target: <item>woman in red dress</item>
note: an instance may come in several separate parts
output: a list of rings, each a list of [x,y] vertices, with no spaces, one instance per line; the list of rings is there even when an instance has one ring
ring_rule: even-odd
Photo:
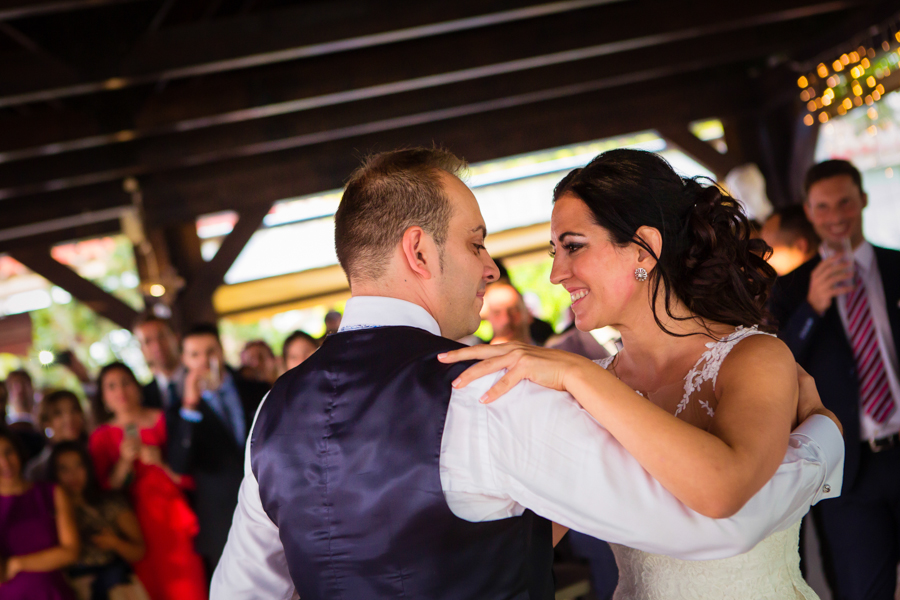
[[[141,407],[141,389],[132,371],[123,363],[112,363],[102,369],[98,378],[98,390],[94,405],[98,426],[89,438],[89,449],[93,459],[98,481],[106,488],[127,490],[145,538],[146,550],[145,557],[134,565],[134,570],[153,600],[204,600],[208,595],[202,560],[194,549],[193,539],[198,531],[197,520],[181,490],[191,482],[170,470],[164,461],[162,452],[166,445],[166,427],[162,411]]]

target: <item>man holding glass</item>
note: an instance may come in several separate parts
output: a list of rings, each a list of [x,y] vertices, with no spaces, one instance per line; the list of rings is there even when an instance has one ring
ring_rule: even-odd
[[[872,246],[862,235],[862,212],[867,203],[859,171],[846,160],[829,160],[813,166],[806,175],[804,210],[823,242],[818,255],[778,280],[772,295],[772,311],[779,324],[779,336],[790,346],[798,362],[815,378],[825,406],[836,413],[843,424],[846,449],[842,497],[820,503],[813,511],[830,577],[839,599],[893,599],[900,555],[900,386],[897,343],[900,339],[900,252]]]
[[[196,540],[197,551],[204,560],[209,578],[214,570],[225,545],[243,474],[243,458],[248,434],[255,413],[269,386],[265,383],[244,379],[226,366],[217,328],[210,324],[200,324],[185,333],[182,344],[182,362],[185,369],[184,390],[181,405],[170,406],[167,416],[169,465],[178,473],[192,476],[195,483],[193,502],[200,526]]]

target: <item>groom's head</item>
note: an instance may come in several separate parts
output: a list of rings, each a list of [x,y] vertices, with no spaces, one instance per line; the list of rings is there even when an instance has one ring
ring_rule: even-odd
[[[353,295],[380,295],[400,298],[420,304],[435,317],[445,338],[461,338],[478,328],[485,285],[498,277],[497,267],[484,248],[485,225],[475,197],[458,176],[466,167],[465,162],[444,149],[413,148],[372,155],[350,177],[335,217],[335,243],[338,259],[347,276]]]

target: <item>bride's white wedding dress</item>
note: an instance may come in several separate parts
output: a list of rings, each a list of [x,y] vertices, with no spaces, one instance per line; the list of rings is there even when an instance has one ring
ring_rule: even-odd
[[[818,600],[818,597],[803,579],[799,567],[799,539],[800,521],[786,530],[773,533],[748,552],[732,558],[702,561],[690,561],[646,552],[616,544],[611,544],[619,570],[619,579],[613,600],[668,600],[681,599],[706,600]],[[710,381],[714,387],[719,369],[725,357],[738,342],[751,335],[764,334],[755,328],[738,327],[734,333],[718,341],[707,343],[707,349],[687,375],[684,382],[684,395],[675,412],[676,416],[688,407],[694,394],[706,382]],[[708,403],[697,400],[697,405],[712,417],[715,411]],[[595,362],[607,369],[614,356]]]

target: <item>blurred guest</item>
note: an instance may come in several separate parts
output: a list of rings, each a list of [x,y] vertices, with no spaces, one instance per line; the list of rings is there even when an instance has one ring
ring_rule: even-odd
[[[62,441],[54,446],[49,463],[49,478],[65,491],[73,506],[75,519],[81,543],[81,551],[78,561],[67,570],[70,580],[80,600],[109,600],[111,592],[118,592],[120,596],[129,594],[137,600],[144,589],[133,575],[131,564],[143,558],[145,550],[142,533],[136,515],[121,495],[102,492],[95,479],[91,460],[84,445],[76,441]]]
[[[542,345],[551,337],[555,334],[555,330],[551,324],[536,317],[530,306],[523,296],[523,301],[526,307],[529,311],[531,321],[529,327],[529,333],[533,344]],[[501,260],[495,258],[495,262],[499,272],[499,278],[495,280],[495,284],[506,284],[513,287],[519,293],[517,288],[513,286],[507,269]],[[469,339],[459,340],[467,345],[474,345]],[[466,336],[470,338],[474,336]]]
[[[335,310],[331,310],[326,314],[324,319],[326,330],[325,335],[336,333],[340,327],[342,317],[341,313]]]
[[[8,399],[6,420],[11,430],[19,436],[25,446],[28,458],[38,455],[44,447],[45,439],[37,426],[34,413],[35,401],[35,394],[31,377],[27,371],[20,369],[9,373],[6,380]]]
[[[167,320],[148,314],[138,319],[132,330],[139,343],[146,362],[153,375],[153,380],[144,386],[143,395],[144,405],[153,408],[166,408],[180,405],[180,389],[185,375],[180,362],[178,338]]]
[[[530,330],[532,318],[526,307],[521,294],[510,283],[498,282],[487,285],[485,293],[482,317],[490,323],[493,329],[493,337],[489,343],[494,344],[516,341],[534,345]]]
[[[240,355],[241,363],[240,371],[243,377],[267,383],[271,386],[279,376],[279,372],[277,360],[272,349],[265,341],[260,339],[247,342]]]
[[[243,474],[244,451],[248,433],[258,406],[269,389],[268,384],[243,378],[226,366],[217,328],[212,324],[196,326],[184,335],[182,360],[186,370],[183,399],[180,409],[169,411],[168,422],[170,427],[169,458],[175,472],[192,476],[195,483],[194,501],[200,528],[195,547],[203,558],[210,576],[217,564],[227,539]]]
[[[318,342],[311,336],[302,330],[297,330],[288,336],[284,342],[282,352],[285,370],[290,370],[302,363],[314,353],[318,348]]]
[[[86,444],[87,440],[87,430],[85,416],[80,402],[75,394],[67,390],[57,390],[45,396],[41,403],[40,410],[40,423],[46,434],[49,442],[40,453],[28,463],[25,469],[25,478],[31,481],[43,481],[48,479],[47,467],[53,447],[63,441],[76,441]]]
[[[162,450],[166,444],[166,424],[161,411],[142,406],[140,386],[131,370],[123,363],[112,363],[102,369],[98,377],[98,394],[94,403],[95,418],[100,425],[90,436],[89,447],[98,481],[104,489],[127,491],[145,536],[146,550],[145,557],[134,565],[135,571],[153,600],[204,599],[207,591],[202,562],[193,547],[193,539],[198,530],[197,519],[178,486],[187,486],[190,482],[172,471],[163,459]]]
[[[863,235],[863,211],[867,203],[860,172],[846,160],[829,160],[813,166],[806,175],[804,209],[823,245],[813,258],[777,281],[771,295],[772,312],[779,323],[779,336],[791,348],[798,363],[815,378],[824,405],[837,415],[842,424],[846,449],[841,497],[827,500],[813,506],[812,513],[823,549],[823,561],[837,587],[834,595],[845,600],[894,598],[900,554],[900,368],[900,252],[871,245]]]
[[[761,237],[774,250],[768,261],[780,276],[787,274],[814,257],[817,253],[820,241],[812,225],[807,218],[802,205],[797,205],[782,209],[772,214],[765,222],[761,231]]]
[[[29,483],[22,476],[24,454],[16,435],[4,426],[0,426],[0,600],[74,600],[74,596],[60,570],[76,561],[79,554],[79,540],[71,504],[64,491],[48,482]]]
[[[549,348],[559,349],[586,357],[592,360],[597,360],[608,357],[610,354],[593,336],[590,332],[583,332],[577,329],[573,318],[570,324],[562,333],[550,338],[545,345]]]

